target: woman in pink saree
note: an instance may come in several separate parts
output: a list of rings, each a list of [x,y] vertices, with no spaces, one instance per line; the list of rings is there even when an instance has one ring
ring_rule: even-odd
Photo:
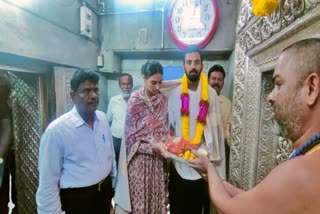
[[[128,107],[126,119],[125,141],[127,153],[128,178],[131,208],[131,213],[145,213],[166,214],[168,202],[167,197],[168,192],[167,187],[166,158],[168,158],[164,142],[169,138],[168,111],[168,106],[167,99],[160,91],[160,87],[162,83],[163,68],[159,62],[155,61],[149,61],[143,65],[141,70],[144,81],[144,86],[138,90],[133,92],[128,102]]]

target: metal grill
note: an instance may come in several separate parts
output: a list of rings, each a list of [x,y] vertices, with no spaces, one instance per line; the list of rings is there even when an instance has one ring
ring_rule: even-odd
[[[26,214],[37,214],[35,196],[38,184],[38,153],[40,136],[41,124],[39,93],[38,87],[33,83],[28,83],[14,74],[9,72],[9,78],[12,85],[12,97],[14,133],[14,138],[16,153],[16,177],[18,208],[19,213]]]

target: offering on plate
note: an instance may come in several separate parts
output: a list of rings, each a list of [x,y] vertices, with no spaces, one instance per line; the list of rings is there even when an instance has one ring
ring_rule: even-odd
[[[166,141],[167,150],[171,153],[175,155],[183,158],[189,160],[195,159],[197,157],[190,151],[193,150],[198,150],[199,153],[204,154],[204,152],[207,154],[206,150],[202,148],[199,149],[200,144],[195,144],[182,138],[178,137],[172,137],[174,138],[169,138],[167,142]]]
[[[199,154],[206,156],[208,155],[208,153],[204,148],[200,148],[197,150]]]

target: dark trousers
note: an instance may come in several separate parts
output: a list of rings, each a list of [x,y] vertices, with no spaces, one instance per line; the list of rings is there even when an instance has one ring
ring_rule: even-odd
[[[14,150],[9,149],[5,159],[5,166],[4,171],[2,184],[0,190],[0,213],[6,214],[9,213],[8,202],[9,204],[10,198],[10,194],[9,196],[10,190],[10,174],[11,176],[11,199],[15,206],[14,211],[13,209],[12,213],[17,213],[17,200],[16,191],[15,178],[16,180],[15,171],[15,159]]]
[[[208,189],[208,185],[206,181],[202,179],[194,180],[187,180],[182,178],[177,172],[172,162],[170,165],[169,186],[169,194],[170,214],[209,214],[210,202]]]
[[[66,214],[88,214],[92,213],[97,214],[110,214],[110,210],[111,200],[113,196],[112,181],[109,175],[104,181],[92,186],[80,188],[75,188],[61,189],[60,193],[62,208],[62,210],[66,212]]]
[[[118,167],[119,156],[121,147],[121,143],[122,139],[121,138],[117,138],[113,136],[112,135],[113,142],[115,153],[115,159]]]
[[[230,159],[229,161],[230,157],[230,148],[227,143],[226,145],[225,143],[225,151],[226,165],[226,178],[228,181],[229,177],[229,169]]]

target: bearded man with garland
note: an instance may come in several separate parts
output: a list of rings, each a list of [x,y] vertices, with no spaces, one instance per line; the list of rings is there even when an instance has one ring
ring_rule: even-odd
[[[224,156],[225,152],[224,141],[222,117],[219,105],[219,99],[215,91],[210,87],[208,87],[208,81],[205,74],[202,73],[203,65],[203,57],[198,46],[192,45],[185,50],[183,61],[183,65],[185,72],[180,84],[170,91],[168,100],[169,120],[172,136],[182,137],[191,142],[207,149],[209,153],[209,157],[216,169],[223,178],[225,178],[225,161]],[[194,214],[209,213],[209,207],[210,207],[207,182],[193,169],[185,163],[173,159],[170,165],[169,182],[169,192],[170,214],[190,213]]]

